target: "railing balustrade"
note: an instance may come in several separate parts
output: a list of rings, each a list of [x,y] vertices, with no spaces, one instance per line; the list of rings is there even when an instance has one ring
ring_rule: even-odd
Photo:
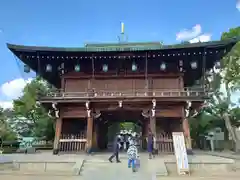
[[[86,133],[84,132],[79,133],[81,134],[65,134],[61,135],[59,142],[59,148],[61,152],[74,152],[85,151],[87,139],[86,141]]]
[[[171,134],[159,133],[158,135],[157,133],[156,140],[156,150],[157,148],[159,152],[167,152],[169,153],[174,151],[173,142],[172,136]]]
[[[50,97],[53,98],[62,98],[66,99],[71,98],[107,98],[126,97],[202,97],[208,94],[207,93],[207,92],[202,89],[196,90],[197,89],[193,90],[186,89],[182,90],[174,89],[151,90],[147,90],[144,89],[140,90],[127,90],[123,91],[103,90],[94,91],[78,92],[53,92],[48,94],[46,98]]]

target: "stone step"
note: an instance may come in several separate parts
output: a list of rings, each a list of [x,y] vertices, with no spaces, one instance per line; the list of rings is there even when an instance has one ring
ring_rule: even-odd
[[[168,176],[168,172],[164,161],[159,159],[156,160],[152,159],[148,161],[148,173],[149,171],[152,175],[153,177],[153,175],[160,176]]]
[[[81,172],[80,175],[83,180],[100,179],[110,180],[114,179],[119,180],[124,180],[128,179],[135,180],[142,180],[151,179],[151,173],[147,173],[145,170],[147,169],[143,166],[140,167],[137,172],[132,172],[132,170],[127,167],[127,161],[122,161],[122,163],[110,163],[106,161],[87,160],[84,164]]]
[[[12,162],[10,163],[0,163],[0,171],[10,170],[14,169],[14,166]]]
[[[109,165],[109,162],[105,161],[107,162],[100,160],[86,160],[83,165],[81,169],[80,174],[82,176],[96,176],[97,173],[101,173],[101,171],[105,171]]]

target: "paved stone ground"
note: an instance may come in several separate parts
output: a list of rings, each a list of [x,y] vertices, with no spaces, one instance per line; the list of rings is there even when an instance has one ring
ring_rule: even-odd
[[[100,156],[96,157],[92,156],[89,156],[86,162],[83,167],[82,174],[81,172],[80,177],[84,180],[96,179],[113,180],[113,179],[120,180],[124,180],[128,179],[135,180],[143,180],[152,179],[151,177],[151,173],[148,168],[148,164],[146,163],[141,163],[141,166],[137,173],[133,173],[132,170],[127,167],[127,158],[123,157],[121,159],[121,163],[117,163],[113,162],[114,163],[109,163],[107,160],[107,156]],[[146,159],[141,157],[141,161],[145,161],[143,162],[149,161]]]
[[[167,179],[171,180],[180,179],[203,179],[201,178],[208,179],[216,179],[220,180],[231,179],[235,179],[240,177],[240,172],[234,173],[229,173],[224,175],[220,177],[215,176],[209,177],[197,177],[193,173],[191,177],[178,177],[174,176],[168,177],[160,177],[156,178],[148,167],[148,162],[152,161],[147,160],[147,155],[145,154],[141,155],[141,167],[138,172],[132,173],[131,169],[127,169],[127,158],[125,154],[120,155],[122,163],[119,164],[115,163],[109,163],[107,160],[109,154],[97,154],[93,156],[89,156],[76,154],[67,154],[58,156],[54,156],[48,152],[46,153],[32,154],[27,155],[23,154],[17,154],[5,155],[1,156],[3,161],[13,160],[22,161],[38,161],[42,162],[48,160],[46,161],[65,162],[74,162],[77,160],[86,159],[87,163],[84,168],[81,176],[73,177],[75,176],[49,176],[45,175],[35,176],[31,175],[27,176],[21,175],[0,175],[0,179],[17,180],[33,180],[31,179],[39,180],[44,178],[46,180],[56,180],[54,179],[63,180],[76,180],[74,179],[83,180],[100,179],[107,180],[125,180],[129,179],[134,180],[154,180],[159,179],[163,180]],[[171,161],[174,159],[174,155],[166,155],[164,156],[160,156],[157,158],[165,158]],[[222,158],[217,158],[213,156],[209,156],[203,155],[202,157],[213,159],[220,159]]]
[[[214,156],[228,158],[238,160],[240,160],[240,154],[232,152],[233,151],[225,151],[217,152],[219,151],[214,152],[208,151],[199,151],[199,153],[204,154],[206,154]]]
[[[6,175],[2,175],[0,178],[4,180],[40,180],[44,179],[45,180],[83,180],[83,178],[74,176],[76,177],[58,176],[22,176]],[[237,176],[223,176],[219,177],[215,176],[211,177],[175,177],[160,177],[155,180],[158,180],[194,180],[227,180],[235,180],[239,179],[240,175],[240,174]],[[118,180],[117,177],[113,177],[115,178],[111,180]],[[105,178],[103,179],[98,178],[97,180],[105,180]],[[144,179],[147,180],[153,180],[151,179]],[[127,180],[126,178],[125,180]]]
[[[227,158],[235,160],[235,162],[237,170],[240,170],[240,154],[236,153],[232,151],[225,151],[217,152],[219,151],[214,152],[208,151],[197,151],[198,154],[203,154],[210,155],[214,157],[218,157]]]
[[[40,152],[42,153],[30,154],[4,154],[0,155],[0,162],[3,161],[13,161],[30,162],[42,162],[46,161],[61,162],[76,162],[76,158],[78,160],[84,159],[85,158],[85,154],[69,154],[59,155],[54,155],[50,152]]]

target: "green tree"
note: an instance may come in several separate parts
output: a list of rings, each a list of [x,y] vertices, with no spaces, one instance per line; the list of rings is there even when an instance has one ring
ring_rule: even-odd
[[[24,128],[25,130],[22,134],[34,136],[42,138],[47,138],[45,139],[49,140],[53,139],[54,135],[54,128],[53,130],[54,119],[49,117],[46,111],[42,105],[38,103],[38,98],[42,96],[44,96],[52,90],[52,88],[44,81],[40,78],[38,77],[36,78],[26,85],[23,91],[23,95],[13,102],[14,108],[13,108],[15,116],[15,121],[17,126],[21,128]]]
[[[8,122],[8,117],[3,108],[0,108],[0,138],[1,136],[2,140],[6,141],[5,140],[9,141],[7,140],[15,140],[16,138],[16,133],[13,131]]]
[[[224,40],[232,38],[239,38],[240,36],[240,27],[235,27],[237,28],[230,28],[228,32],[223,32],[221,36],[221,40]]]
[[[205,111],[201,111],[196,117],[193,117],[189,119],[190,127],[191,138],[193,139],[197,148],[201,148],[201,143],[200,143],[202,136],[203,135],[204,135],[210,130],[216,126],[216,124],[215,124],[218,120],[218,119]]]
[[[240,41],[231,49],[232,50],[221,59],[220,65],[216,65],[213,70],[209,75],[208,79],[214,92],[211,96],[209,103],[209,107],[205,109],[208,113],[214,116],[214,117],[223,121],[228,132],[231,136],[234,142],[237,143],[238,141],[234,125],[236,125],[238,121],[236,118],[234,113],[238,112],[235,108],[235,112],[232,108],[234,104],[231,101],[231,94],[239,90],[240,80]],[[239,37],[240,33],[240,27],[236,27],[238,28],[233,28],[228,31],[223,33],[221,39],[222,40]]]

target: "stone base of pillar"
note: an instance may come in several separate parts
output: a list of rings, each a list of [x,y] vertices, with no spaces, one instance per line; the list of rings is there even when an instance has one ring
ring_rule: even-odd
[[[59,153],[59,149],[53,149],[53,155],[58,155]]]
[[[188,155],[194,155],[193,150],[191,149],[186,149],[187,156]]]
[[[94,149],[92,148],[87,148],[86,151],[87,155],[93,155],[94,153]]]

